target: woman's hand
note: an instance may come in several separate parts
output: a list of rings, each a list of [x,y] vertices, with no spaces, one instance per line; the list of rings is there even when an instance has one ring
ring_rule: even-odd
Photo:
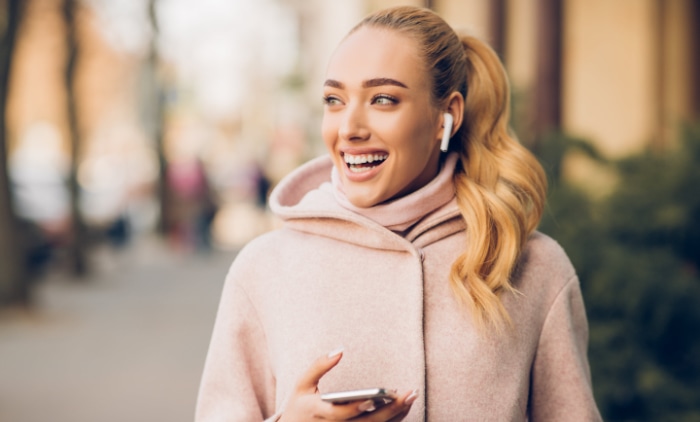
[[[392,402],[372,411],[375,403],[371,400],[363,400],[340,404],[332,404],[321,400],[318,388],[318,383],[323,376],[339,363],[342,356],[342,350],[338,350],[316,360],[300,379],[279,422],[295,422],[313,420],[343,421],[348,420],[367,422],[395,422],[403,420],[409,412],[412,404],[417,397],[417,390],[399,396]]]

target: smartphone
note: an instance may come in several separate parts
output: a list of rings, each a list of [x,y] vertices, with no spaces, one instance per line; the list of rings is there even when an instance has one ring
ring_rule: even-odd
[[[320,396],[322,400],[336,404],[341,404],[353,401],[366,400],[372,399],[379,405],[387,404],[391,402],[395,399],[395,394],[386,389],[382,388],[371,388],[367,389],[355,390],[325,393]]]

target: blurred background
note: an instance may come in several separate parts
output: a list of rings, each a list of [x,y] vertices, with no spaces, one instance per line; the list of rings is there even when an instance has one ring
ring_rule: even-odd
[[[321,85],[328,57],[341,38],[366,13],[403,3],[433,8],[452,25],[486,39],[503,59],[512,82],[513,126],[521,141],[536,153],[547,170],[550,182],[549,204],[540,229],[564,245],[580,275],[590,323],[590,359],[596,398],[606,421],[699,421],[700,417],[700,76],[700,0],[459,0],[409,1],[371,0],[0,0],[0,421],[58,421],[191,420],[200,375],[224,276],[237,250],[251,238],[277,226],[265,208],[268,191],[295,166],[324,152],[320,137]]]

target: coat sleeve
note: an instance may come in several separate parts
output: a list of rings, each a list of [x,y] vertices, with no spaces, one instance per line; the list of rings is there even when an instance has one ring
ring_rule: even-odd
[[[588,326],[578,278],[574,275],[560,291],[552,304],[544,323],[533,366],[532,377],[530,412],[529,422],[559,421],[563,420],[582,421],[602,421],[593,396],[589,365],[587,357],[588,335]]]
[[[195,421],[229,421],[254,422],[278,420],[279,415],[274,412],[275,401],[275,381],[270,368],[265,334],[257,312],[247,293],[235,280],[236,264],[234,263],[229,273],[223,290],[205,363],[196,406]]]

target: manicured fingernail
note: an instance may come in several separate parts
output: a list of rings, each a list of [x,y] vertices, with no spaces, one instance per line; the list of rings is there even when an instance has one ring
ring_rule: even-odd
[[[367,400],[358,405],[358,410],[362,412],[366,412],[375,410],[375,406],[373,401],[371,400]]]
[[[410,395],[406,398],[405,403],[406,405],[410,405],[417,399],[418,395],[418,390],[413,390]]]
[[[333,358],[343,353],[344,349],[345,348],[341,347],[332,351],[328,354],[328,358]]]

